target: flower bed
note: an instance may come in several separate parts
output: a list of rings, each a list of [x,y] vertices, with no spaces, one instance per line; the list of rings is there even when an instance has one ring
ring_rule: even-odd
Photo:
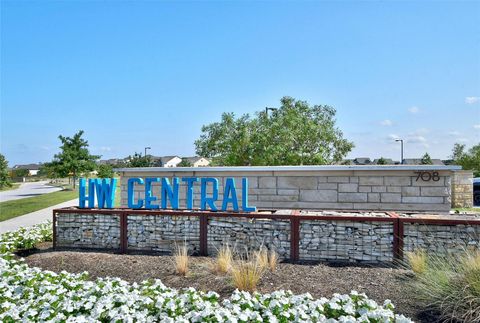
[[[295,295],[288,291],[279,291],[269,294],[249,293],[236,291],[227,299],[221,300],[218,294],[214,292],[203,293],[192,288],[181,290],[177,290],[166,287],[160,280],[145,281],[139,284],[131,284],[118,278],[104,278],[93,281],[88,280],[88,273],[74,274],[65,272],[57,273],[29,267],[23,261],[14,259],[13,252],[19,249],[33,248],[36,243],[51,240],[51,226],[49,223],[0,235],[0,322],[31,321],[100,322],[120,321],[165,322],[326,322],[412,322],[407,317],[393,313],[394,306],[388,300],[381,305],[354,291],[347,295],[336,294],[330,299],[325,298],[315,299],[309,294]]]

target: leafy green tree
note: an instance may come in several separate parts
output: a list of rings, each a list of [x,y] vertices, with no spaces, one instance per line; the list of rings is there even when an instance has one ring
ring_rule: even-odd
[[[191,167],[194,165],[186,158],[182,158],[181,162],[176,166],[180,167]]]
[[[419,162],[423,165],[432,165],[433,163],[431,158],[429,154],[427,153],[425,153],[421,159],[421,162]]]
[[[102,178],[113,178],[115,174],[111,165],[106,164],[102,164],[97,167],[97,177]]]
[[[48,163],[46,163],[41,165],[39,170],[38,175],[44,177],[52,179],[58,177],[56,173],[55,174],[55,169]]]
[[[11,187],[12,184],[11,184],[9,176],[8,167],[8,162],[3,154],[0,154],[0,189],[2,189],[6,187]]]
[[[462,166],[463,169],[468,170],[472,170],[475,177],[480,177],[480,143],[473,146],[467,151],[465,145],[463,144],[456,143],[453,148],[451,157],[454,161],[455,164]]]
[[[138,167],[151,167],[153,163],[151,158],[149,155],[145,156],[142,156],[142,154],[135,152],[136,153],[132,156],[128,156],[128,161],[125,166],[125,167],[129,168]]]
[[[55,155],[53,160],[51,163],[47,163],[47,167],[50,167],[54,173],[61,177],[71,177],[73,180],[73,186],[76,187],[76,181],[79,176],[87,172],[90,172],[96,169],[96,161],[101,157],[99,156],[90,154],[88,148],[88,141],[82,138],[84,131],[80,130],[71,138],[60,135],[59,138],[62,144],[60,147],[61,152]]]
[[[290,97],[283,97],[279,108],[274,110],[270,115],[265,110],[257,112],[253,118],[246,114],[236,118],[233,113],[223,113],[221,120],[202,127],[202,133],[199,139],[195,141],[196,151],[198,155],[212,159],[212,164],[229,166],[256,165],[298,165],[329,164],[341,161],[355,145],[343,137],[343,133],[336,126],[335,114],[336,110],[330,106],[322,105],[310,106],[307,102],[294,99]]]
[[[12,177],[21,178],[21,177],[25,177],[29,176],[29,172],[28,169],[20,168],[16,168],[18,169],[12,169],[11,173],[12,175]]]
[[[377,165],[385,165],[387,164],[387,160],[385,158],[381,157],[377,160]]]

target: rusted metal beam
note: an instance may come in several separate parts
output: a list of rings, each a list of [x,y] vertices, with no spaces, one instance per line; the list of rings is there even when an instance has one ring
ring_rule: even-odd
[[[299,260],[299,242],[300,236],[299,238],[300,232],[300,220],[298,215],[301,211],[293,211],[292,215],[290,217],[291,228],[290,243],[290,259],[293,263]]]
[[[127,253],[128,245],[128,214],[124,212],[120,212],[120,213],[117,212],[120,222],[120,253],[124,254]]]
[[[199,232],[200,238],[200,255],[204,256],[208,256],[208,215],[204,214],[200,214],[200,228]]]
[[[57,235],[56,218],[56,214],[55,210],[53,210],[52,215],[52,241],[53,249],[56,249],[57,243]]]

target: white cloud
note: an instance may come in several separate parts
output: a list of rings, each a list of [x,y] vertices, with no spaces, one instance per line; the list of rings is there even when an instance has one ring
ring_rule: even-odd
[[[398,135],[394,134],[389,134],[387,138],[389,142],[390,141],[393,140],[400,139],[400,137]]]
[[[460,132],[456,131],[452,131],[448,132],[448,135],[455,137],[456,137],[460,136]]]
[[[391,120],[387,119],[383,120],[379,123],[383,126],[392,126],[393,124],[393,122]]]
[[[462,142],[465,143],[469,141],[467,138],[458,138],[457,140],[458,142]]]
[[[474,103],[480,102],[480,97],[470,96],[472,97],[465,97],[465,103],[470,105],[472,104],[476,104]]]
[[[426,143],[427,141],[428,140],[424,137],[420,135],[416,135],[414,136],[410,136],[407,138],[407,142],[410,143]]]
[[[417,106],[413,106],[409,108],[408,107],[408,111],[412,114],[417,114],[420,110]]]
[[[480,124],[477,124],[473,126],[473,128],[478,129],[480,129]]]
[[[410,133],[409,135],[412,136],[421,136],[429,133],[430,131],[429,129],[425,128],[420,128],[416,130],[415,131]]]
[[[108,152],[112,151],[112,148],[108,146],[99,146],[101,147],[96,146],[92,146],[91,149],[92,151],[101,152]]]

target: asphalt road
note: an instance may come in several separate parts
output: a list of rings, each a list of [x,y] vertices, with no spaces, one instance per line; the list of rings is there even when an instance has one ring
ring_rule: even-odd
[[[48,181],[41,181],[37,182],[30,182],[22,183],[20,187],[17,189],[0,192],[0,202],[21,199],[53,192],[61,190],[61,187],[52,186],[48,184]]]

